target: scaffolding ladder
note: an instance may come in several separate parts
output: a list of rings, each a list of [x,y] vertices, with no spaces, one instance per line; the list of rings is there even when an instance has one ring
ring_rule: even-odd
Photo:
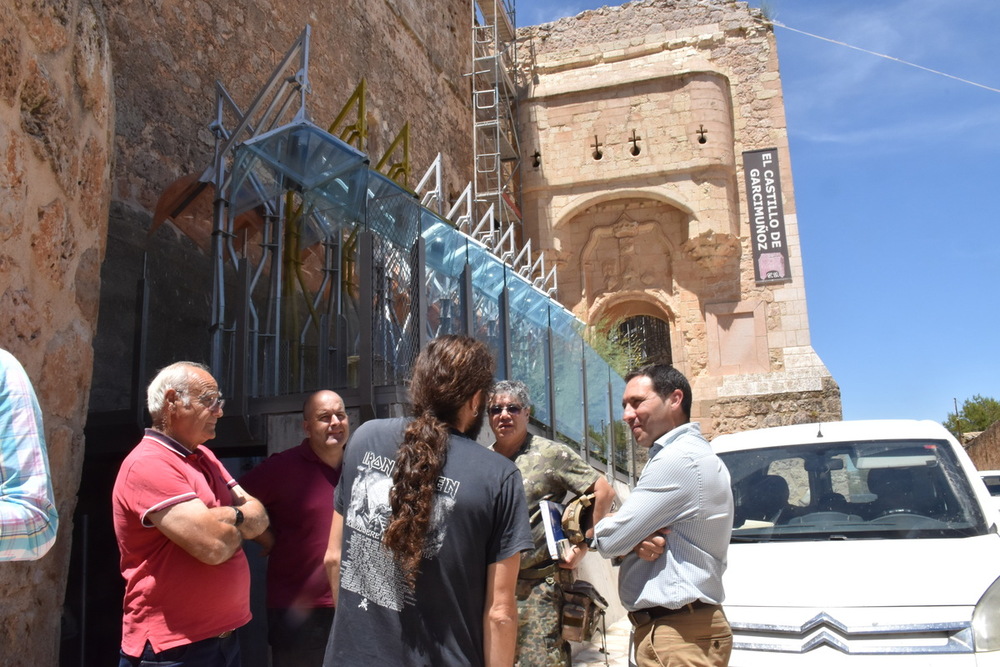
[[[505,261],[510,262],[517,256],[523,236],[521,227],[519,178],[520,155],[515,116],[516,90],[512,73],[516,65],[516,42],[514,0],[472,0],[473,30],[473,84],[474,196],[479,214],[484,215],[492,206],[496,241],[504,240],[505,248],[497,248]]]

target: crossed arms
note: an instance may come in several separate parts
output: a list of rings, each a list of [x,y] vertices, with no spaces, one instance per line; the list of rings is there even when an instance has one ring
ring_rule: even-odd
[[[241,548],[243,539],[252,539],[264,532],[269,523],[265,508],[260,502],[245,492],[240,485],[231,488],[233,504],[210,508],[197,498],[179,503],[147,515],[148,520],[167,537],[199,561],[212,565],[218,565],[228,560]],[[239,508],[245,518],[240,526],[236,526],[237,514],[234,508]]]

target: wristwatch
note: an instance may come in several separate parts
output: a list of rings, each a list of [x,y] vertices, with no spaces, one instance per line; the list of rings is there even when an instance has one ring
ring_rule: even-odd
[[[590,538],[585,538],[584,543],[589,550],[596,550],[596,537],[588,537]]]
[[[237,507],[233,506],[235,513],[235,517],[234,526],[239,527],[244,521],[244,515],[242,511]]]

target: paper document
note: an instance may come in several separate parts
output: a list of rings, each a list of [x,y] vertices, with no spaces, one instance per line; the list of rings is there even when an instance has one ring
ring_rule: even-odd
[[[550,501],[542,500],[539,505],[542,516],[543,525],[545,529],[546,541],[549,553],[552,559],[558,561],[566,561],[567,553],[572,545],[566,537],[562,528],[562,516],[564,509],[563,505]]]

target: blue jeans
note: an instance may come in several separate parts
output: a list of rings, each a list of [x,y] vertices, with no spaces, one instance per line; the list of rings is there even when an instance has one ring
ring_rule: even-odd
[[[156,653],[148,641],[141,657],[132,657],[120,652],[120,667],[241,667],[238,635],[234,632],[226,638],[212,638],[172,648]]]

